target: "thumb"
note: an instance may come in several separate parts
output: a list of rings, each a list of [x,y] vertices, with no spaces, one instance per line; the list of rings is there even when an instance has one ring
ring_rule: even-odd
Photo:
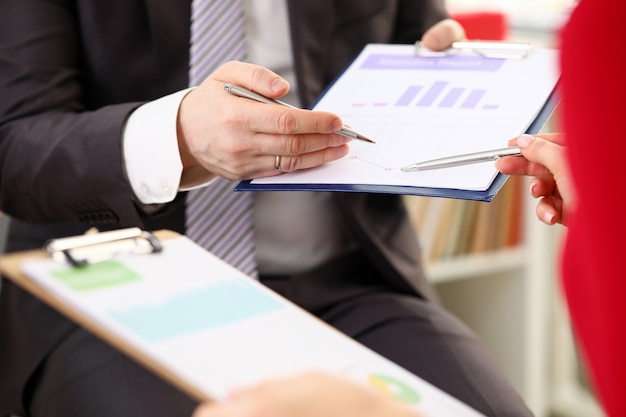
[[[288,82],[277,74],[267,68],[253,64],[234,61],[231,61],[224,64],[215,71],[210,77],[225,83],[231,83],[262,95],[268,97],[274,98],[283,96],[288,92],[290,87]]]
[[[453,42],[465,39],[465,32],[460,23],[455,20],[448,18],[437,23],[427,30],[422,37],[422,45],[431,50],[436,51],[441,51],[450,47]]]

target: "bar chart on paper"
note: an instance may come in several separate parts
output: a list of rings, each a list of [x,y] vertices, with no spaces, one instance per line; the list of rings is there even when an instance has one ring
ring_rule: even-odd
[[[487,162],[436,170],[407,173],[400,168],[420,161],[505,147],[509,139],[526,132],[553,93],[558,79],[557,50],[537,49],[523,59],[488,58],[472,52],[460,52],[454,56],[437,53],[415,56],[412,45],[393,45],[369,44],[317,102],[313,109],[337,113],[345,123],[375,140],[375,144],[351,142],[349,154],[342,159],[313,169],[253,180],[251,185],[277,186],[282,183],[295,190],[300,183],[303,189],[314,190],[314,184],[338,185],[334,188],[320,188],[342,191],[341,185],[363,185],[483,191],[489,188],[498,174],[494,164]]]
[[[451,87],[444,93],[444,89],[448,88],[449,82],[445,81],[435,81],[430,86],[416,85],[409,85],[396,100],[391,102],[385,101],[374,101],[370,103],[364,102],[355,102],[350,105],[354,108],[363,108],[369,106],[377,108],[389,106],[403,107],[408,106],[426,107],[453,108],[457,106],[463,109],[474,109],[478,107],[487,110],[493,110],[498,108],[498,104],[494,103],[481,103],[481,99],[485,96],[487,89],[470,89],[462,87]],[[424,92],[420,100],[415,100],[422,91]]]
[[[422,72],[419,78],[422,83],[412,83],[413,78],[407,78],[409,85],[396,84],[394,89],[388,91],[393,94],[399,89],[399,95],[390,95],[388,100],[383,99],[384,91],[377,92],[380,96],[371,101],[355,101],[349,104],[351,108],[357,108],[406,107],[451,109],[455,108],[464,109],[473,109],[494,110],[499,108],[498,102],[489,100],[489,91],[487,86],[492,80],[492,74],[499,71],[507,60],[501,59],[486,58],[479,56],[428,56],[424,57],[404,56],[399,56],[391,54],[371,54],[360,68],[367,77],[378,71]],[[389,83],[382,82],[379,86],[389,89]],[[484,78],[484,86],[480,85],[480,78]],[[469,72],[474,79],[466,79]],[[436,78],[446,74],[446,79]],[[372,85],[368,82],[368,91]],[[472,82],[473,88],[467,85]]]

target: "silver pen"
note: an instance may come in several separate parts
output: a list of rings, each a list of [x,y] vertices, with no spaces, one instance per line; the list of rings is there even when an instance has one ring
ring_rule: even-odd
[[[227,92],[237,96],[254,100],[268,104],[277,104],[286,107],[296,109],[297,107],[276,99],[269,98],[230,83],[226,83],[224,87]],[[373,140],[357,132],[349,127],[344,125],[341,129],[335,132],[340,135],[354,139],[358,139],[366,142],[375,143]]]
[[[508,147],[459,155],[415,163],[401,168],[402,171],[415,171],[426,170],[450,167],[483,162],[488,161],[492,161],[507,156],[520,156],[521,152],[519,146]]]

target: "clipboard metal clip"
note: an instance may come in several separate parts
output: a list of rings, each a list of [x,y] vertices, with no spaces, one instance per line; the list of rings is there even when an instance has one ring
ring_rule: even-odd
[[[162,251],[163,246],[160,242],[152,233],[136,228],[128,228],[116,230],[100,232],[92,228],[83,235],[49,240],[45,245],[45,249],[51,254],[54,259],[60,262],[67,262],[73,266],[80,267],[109,260],[122,253],[140,254],[145,253],[156,253]]]
[[[423,46],[421,41],[415,42],[415,55],[422,56],[453,56],[461,53],[464,51],[469,51],[487,58],[500,59],[524,59],[529,55],[532,49],[532,44],[527,42],[482,41],[461,41],[453,42],[451,46],[446,50],[441,52],[433,51]]]

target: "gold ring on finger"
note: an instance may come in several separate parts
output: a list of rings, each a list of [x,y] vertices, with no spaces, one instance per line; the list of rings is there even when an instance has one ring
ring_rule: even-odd
[[[275,169],[276,171],[280,171],[281,167],[281,161],[282,157],[280,155],[276,155],[275,160]]]

